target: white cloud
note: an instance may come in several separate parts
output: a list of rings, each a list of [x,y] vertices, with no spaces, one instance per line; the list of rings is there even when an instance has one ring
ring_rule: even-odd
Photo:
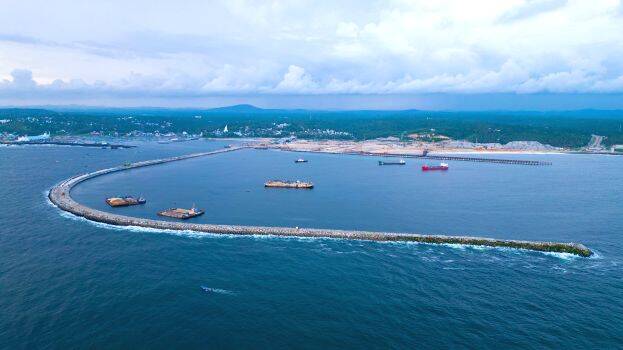
[[[567,0],[525,0],[523,4],[515,7],[500,16],[500,22],[507,22],[527,19],[545,13],[553,11],[567,4]]]
[[[304,1],[295,3],[275,1],[260,3],[192,0],[184,3],[136,1],[128,3],[117,0],[80,5],[68,0],[51,3],[40,1],[22,3],[11,0],[0,13],[0,78],[0,97],[15,96],[25,99],[38,94],[62,97],[69,94],[127,96],[203,96],[215,94],[331,94],[454,93],[623,92],[623,26],[620,0],[560,0],[466,1],[458,0],[368,1]]]
[[[317,83],[313,81],[313,80],[309,74],[307,74],[304,68],[294,65],[290,65],[287,72],[284,75],[282,80],[278,84],[274,89],[278,92],[295,92],[306,93],[313,92],[317,87]]]
[[[355,38],[358,36],[359,32],[359,28],[357,24],[352,22],[340,22],[337,27],[336,34],[339,37],[351,38]]]

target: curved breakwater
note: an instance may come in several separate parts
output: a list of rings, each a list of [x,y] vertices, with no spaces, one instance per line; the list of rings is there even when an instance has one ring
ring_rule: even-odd
[[[108,224],[124,226],[134,226],[167,230],[187,230],[217,234],[254,235],[268,235],[288,237],[331,238],[378,241],[417,242],[435,244],[460,244],[482,246],[516,248],[536,251],[566,253],[587,257],[593,254],[591,250],[579,243],[547,242],[495,239],[482,237],[461,236],[427,235],[408,233],[400,233],[344,230],[279,227],[202,224],[194,223],[165,221],[125,216],[102,211],[87,207],[73,200],[71,196],[71,189],[80,183],[92,178],[105,175],[110,173],[171,162],[223,153],[236,151],[248,147],[234,147],[232,148],[168,158],[145,161],[101,170],[90,173],[75,176],[61,182],[53,187],[48,194],[50,201],[63,210],[90,220]]]

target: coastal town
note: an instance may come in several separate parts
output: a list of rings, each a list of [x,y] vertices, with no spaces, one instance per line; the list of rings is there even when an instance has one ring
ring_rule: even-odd
[[[170,132],[162,134],[135,130],[123,135],[116,134],[107,136],[94,130],[86,135],[52,135],[48,132],[37,135],[18,135],[11,133],[0,133],[0,144],[9,145],[28,145],[47,144],[85,146],[108,148],[133,148],[132,141],[152,141],[164,144],[191,141],[202,139],[230,139],[242,141],[260,148],[269,148],[290,151],[332,153],[356,153],[408,155],[418,155],[424,152],[449,153],[550,153],[623,154],[623,144],[603,145],[604,136],[594,135],[586,146],[578,148],[557,147],[534,141],[512,141],[505,144],[497,143],[480,143],[463,140],[455,140],[443,135],[428,134],[424,137],[414,134],[405,139],[394,137],[388,137],[365,140],[347,140],[333,139],[328,136],[337,134],[332,130],[324,130],[324,137],[312,138],[300,138],[294,135],[283,137],[249,137],[253,133],[228,132],[226,126],[222,129],[218,129],[208,133],[191,134],[187,132],[176,133]]]
[[[247,105],[208,110],[99,110],[55,111],[42,109],[0,109],[0,144],[49,144],[106,146],[110,144],[128,145],[137,140],[154,141],[163,144],[205,139],[234,139],[261,143],[267,147],[290,150],[326,152],[360,152],[414,154],[427,150],[434,152],[558,153],[569,152],[616,154],[623,154],[623,126],[608,112],[574,112],[571,122],[563,115],[544,116],[537,114],[482,113],[478,114],[413,111],[387,111],[338,113],[328,111],[266,110]]]

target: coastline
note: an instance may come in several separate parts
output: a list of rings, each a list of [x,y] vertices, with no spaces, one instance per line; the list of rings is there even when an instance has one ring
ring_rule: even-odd
[[[420,156],[425,152],[441,156],[446,155],[552,155],[572,154],[593,155],[615,155],[623,156],[623,152],[614,152],[602,150],[583,150],[555,147],[529,141],[516,141],[526,147],[519,149],[497,144],[482,144],[466,142],[469,146],[453,147],[443,142],[430,142],[411,140],[403,142],[393,138],[362,140],[312,139],[257,137],[198,137],[192,139],[176,141],[174,142],[184,142],[196,140],[205,140],[237,143],[257,148],[267,148],[287,151],[338,154],[360,154],[384,156],[403,156],[407,157]],[[5,141],[0,141],[0,146],[74,146],[118,149],[123,148],[133,148],[137,146],[127,142],[138,141],[167,141],[160,138],[126,137],[93,138],[89,135],[72,135],[58,139],[54,138],[43,141],[29,141],[25,142]],[[465,141],[449,140],[450,144],[461,143]]]
[[[427,235],[412,233],[379,232],[365,231],[301,228],[203,224],[147,219],[114,214],[87,207],[73,200],[71,196],[71,191],[76,185],[93,178],[116,172],[188,159],[241,150],[250,146],[242,146],[208,152],[197,153],[181,156],[140,162],[101,170],[90,173],[78,175],[62,181],[51,188],[48,194],[49,200],[60,209],[81,217],[97,222],[121,226],[136,226],[148,228],[184,231],[193,231],[217,234],[254,235],[293,237],[330,238],[376,241],[415,242],[437,244],[460,244],[477,246],[504,247],[546,252],[568,253],[584,257],[589,257],[594,253],[582,244],[576,243],[530,241],[496,239],[483,237],[461,236]]]
[[[471,155],[483,154],[490,155],[500,154],[509,155],[515,154],[520,155],[565,154],[572,154],[572,151],[559,149],[484,149],[480,147],[474,148],[468,148],[446,147],[436,143],[422,142],[402,142],[382,140],[351,141],[337,140],[300,140],[296,139],[286,142],[279,142],[279,140],[260,140],[254,141],[261,147],[263,147],[288,151],[307,152],[330,153],[338,154],[347,153],[357,153],[384,156],[387,155],[421,156],[425,151],[431,153],[442,155],[460,154]]]

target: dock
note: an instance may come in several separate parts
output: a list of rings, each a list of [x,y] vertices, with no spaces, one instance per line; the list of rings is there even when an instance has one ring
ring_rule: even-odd
[[[493,247],[503,247],[545,252],[567,253],[585,257],[590,257],[594,253],[583,244],[568,242],[555,242],[512,240],[466,236],[429,235],[413,233],[376,232],[370,231],[280,227],[225,225],[178,222],[141,218],[115,214],[88,207],[75,201],[71,196],[71,190],[77,185],[90,179],[112,173],[149,166],[236,151],[247,148],[243,146],[162,159],[133,163],[127,166],[120,166],[101,170],[72,177],[61,182],[51,188],[48,194],[49,200],[60,209],[96,222],[120,226],[132,226],[166,230],[186,230],[216,234],[241,235],[256,235],[286,237],[302,237],[343,239],[386,242],[416,242],[430,244],[458,244]]]

